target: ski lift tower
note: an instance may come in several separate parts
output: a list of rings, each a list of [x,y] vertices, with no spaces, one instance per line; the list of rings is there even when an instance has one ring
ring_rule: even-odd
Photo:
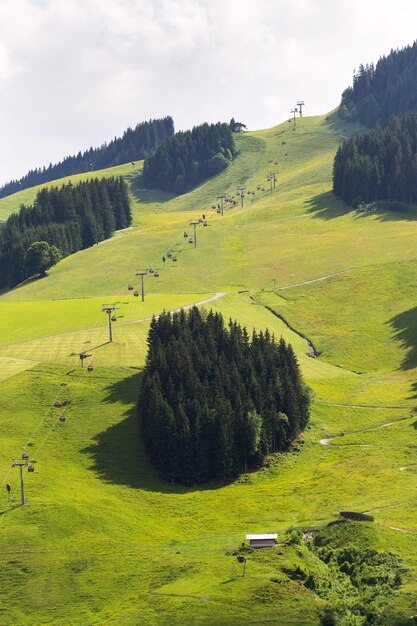
[[[290,110],[293,115],[293,130],[295,130],[296,126],[296,113],[298,113],[298,109],[296,108]]]
[[[109,341],[111,344],[112,340],[112,318],[115,310],[116,312],[116,307],[115,303],[111,304],[103,304],[102,307],[102,312],[104,312],[108,314],[109,334]]]
[[[136,271],[136,276],[140,276],[141,278],[141,301],[144,302],[144,296],[145,298],[144,289],[144,275],[145,277],[148,273],[148,269],[141,269]]]
[[[302,115],[302,107],[305,106],[305,102],[303,101],[297,101],[297,105],[299,108],[299,116],[301,119]]]
[[[241,186],[237,188],[240,193],[241,203],[241,208],[245,207],[244,206],[244,197],[246,189],[246,187],[245,186]]]
[[[220,199],[220,203],[221,213],[222,217],[224,214],[224,201],[227,196],[226,194],[222,193],[217,196],[218,199]]]
[[[27,503],[25,496],[24,486],[23,473],[23,467],[29,468],[29,467],[33,468],[33,465],[29,463],[29,458],[27,453],[23,452],[22,459],[14,459],[11,468],[19,467],[20,473],[20,477],[21,499],[21,506]]]
[[[196,230],[197,226],[200,222],[200,220],[191,220],[188,225],[192,225],[194,229],[194,248],[198,247],[197,246],[197,232]],[[223,203],[222,206],[223,208]],[[222,213],[223,215],[223,212]]]

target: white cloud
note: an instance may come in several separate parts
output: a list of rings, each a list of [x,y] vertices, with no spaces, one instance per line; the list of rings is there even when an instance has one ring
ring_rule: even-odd
[[[0,180],[4,181],[22,175],[31,167],[56,161],[90,145],[98,145],[120,133],[129,125],[154,117],[171,114],[178,128],[188,128],[203,121],[229,120],[232,115],[254,128],[271,126],[287,118],[291,107],[302,97],[306,102],[305,115],[324,113],[337,105],[342,91],[351,81],[352,70],[362,62],[376,61],[380,55],[414,41],[417,6],[413,0],[385,0],[383,5],[375,0],[296,0],[292,3],[280,0],[67,0],[60,2],[49,0],[0,0],[0,134],[2,146]]]

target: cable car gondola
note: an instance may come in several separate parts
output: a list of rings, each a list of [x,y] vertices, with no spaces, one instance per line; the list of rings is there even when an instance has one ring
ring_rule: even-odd
[[[154,275],[154,277],[159,277],[159,271],[157,270],[155,270]]]
[[[64,414],[61,414],[59,417],[59,421],[62,423],[66,421],[66,418]]]
[[[172,259],[173,262],[177,262],[177,257],[175,256],[173,256]]]
[[[90,363],[87,368],[87,371],[91,372],[92,370],[93,372],[93,365]]]
[[[111,316],[111,320],[112,322],[116,322],[117,320],[117,319],[116,315],[112,315],[114,316]]]
[[[188,239],[188,243],[191,244],[193,243],[193,239],[191,237]]]
[[[129,284],[128,289],[129,291],[133,290],[133,285]]]
[[[138,297],[139,296],[139,292],[136,290],[135,290],[133,295],[136,297]]]
[[[28,472],[34,472],[35,470],[34,465],[31,463],[30,463],[27,468],[28,470]]]

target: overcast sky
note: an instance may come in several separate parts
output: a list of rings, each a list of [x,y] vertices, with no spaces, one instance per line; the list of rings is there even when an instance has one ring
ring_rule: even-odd
[[[298,99],[305,100],[305,115],[323,114],[337,106],[343,89],[351,84],[353,68],[374,61],[391,49],[413,43],[417,36],[417,0],[210,0],[0,0],[0,184],[23,175],[32,167],[47,165],[91,146],[95,147],[119,135],[128,127],[150,118],[172,115],[176,129],[186,129],[205,121],[229,121],[232,116],[252,129],[269,127],[285,120]]]

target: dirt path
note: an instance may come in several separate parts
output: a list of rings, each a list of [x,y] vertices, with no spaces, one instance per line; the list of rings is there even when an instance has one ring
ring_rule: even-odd
[[[329,438],[323,438],[319,440],[319,443],[324,446],[329,446],[331,441],[337,438],[354,434],[376,431],[385,428],[403,421],[409,420],[415,418],[412,416],[409,416],[401,418],[374,427],[363,429],[347,432],[343,434],[339,434]],[[353,444],[345,444],[348,445],[354,445],[368,447],[372,444],[357,443]],[[388,408],[386,407],[377,407],[380,408]]]
[[[267,291],[275,291],[288,289],[297,287],[317,282],[329,279],[330,278],[354,271],[355,268],[349,268],[351,269],[344,270],[313,279],[308,280],[288,285],[277,287],[271,289],[267,289]]]

